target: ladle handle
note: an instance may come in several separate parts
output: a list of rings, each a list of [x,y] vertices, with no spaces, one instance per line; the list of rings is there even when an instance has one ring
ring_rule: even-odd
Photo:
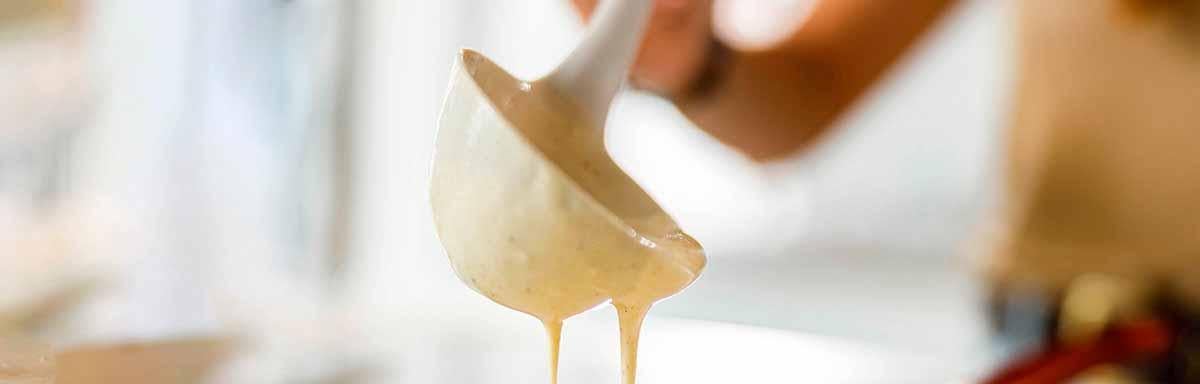
[[[620,89],[638,50],[648,21],[652,13],[654,0],[603,0],[597,7],[582,42],[547,79],[555,89],[571,98],[598,129],[602,127],[612,100]]]

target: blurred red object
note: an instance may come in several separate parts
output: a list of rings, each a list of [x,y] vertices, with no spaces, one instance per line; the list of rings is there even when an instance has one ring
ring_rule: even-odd
[[[1152,318],[1129,322],[1112,328],[1096,339],[1074,344],[1056,343],[1027,357],[1017,360],[981,383],[986,384],[1049,384],[1066,382],[1092,368],[1109,364],[1122,364],[1164,357],[1171,351],[1175,331],[1171,323],[1158,319]]]

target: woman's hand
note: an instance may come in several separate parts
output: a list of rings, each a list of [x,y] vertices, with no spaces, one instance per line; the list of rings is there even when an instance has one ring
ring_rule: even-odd
[[[656,0],[655,8],[642,48],[631,72],[631,80],[636,87],[670,97],[686,93],[704,70],[712,49],[712,0]],[[585,20],[589,19],[598,0],[571,0],[576,9]]]
[[[717,139],[761,161],[785,156],[814,143],[912,44],[956,0],[774,0],[655,0],[655,9],[640,53],[631,71],[631,79],[636,87],[657,93],[673,101],[690,120]],[[586,21],[598,0],[570,0]]]

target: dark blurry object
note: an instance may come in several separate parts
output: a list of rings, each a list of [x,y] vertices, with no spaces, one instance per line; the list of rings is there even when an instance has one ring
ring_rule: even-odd
[[[999,305],[993,307],[993,314],[1006,321],[995,323],[1004,335],[1010,338],[1014,323],[1032,323],[1041,328],[1039,339],[1031,345],[1030,351],[1021,351],[1019,357],[1006,364],[983,382],[990,384],[1024,384],[1074,382],[1131,382],[1194,383],[1199,379],[1200,344],[1196,343],[1196,333],[1200,328],[1200,317],[1161,292],[1132,284],[1127,280],[1099,275],[1085,275],[1075,279],[1061,295],[1030,305],[1010,305],[1015,301],[1029,301],[1011,291],[999,290],[994,298]]]
[[[1117,371],[1113,364],[1125,364],[1165,357],[1170,350],[1172,338],[1176,335],[1169,324],[1153,319],[1140,321],[1116,326],[1105,332],[1103,336],[1091,341],[1074,344],[1054,344],[1028,358],[1019,360],[983,382],[987,384],[1048,384],[1068,382],[1099,367],[1110,367],[1103,374],[1110,378],[1113,374],[1128,378],[1127,373]]]

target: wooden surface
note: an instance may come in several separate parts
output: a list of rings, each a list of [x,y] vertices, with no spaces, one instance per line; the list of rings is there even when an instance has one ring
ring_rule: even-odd
[[[224,338],[197,338],[169,341],[81,347],[60,352],[56,357],[57,384],[121,383],[132,384],[147,383],[164,383],[179,384],[203,382],[219,364],[231,356],[234,350],[234,341]]]
[[[148,383],[163,384],[177,384],[202,383],[223,362],[233,354],[235,345],[232,339],[219,337],[182,339],[148,342],[136,342],[74,347],[55,352],[50,347],[17,337],[0,338],[0,383],[11,384],[57,383],[62,384],[118,383],[133,384]]]

